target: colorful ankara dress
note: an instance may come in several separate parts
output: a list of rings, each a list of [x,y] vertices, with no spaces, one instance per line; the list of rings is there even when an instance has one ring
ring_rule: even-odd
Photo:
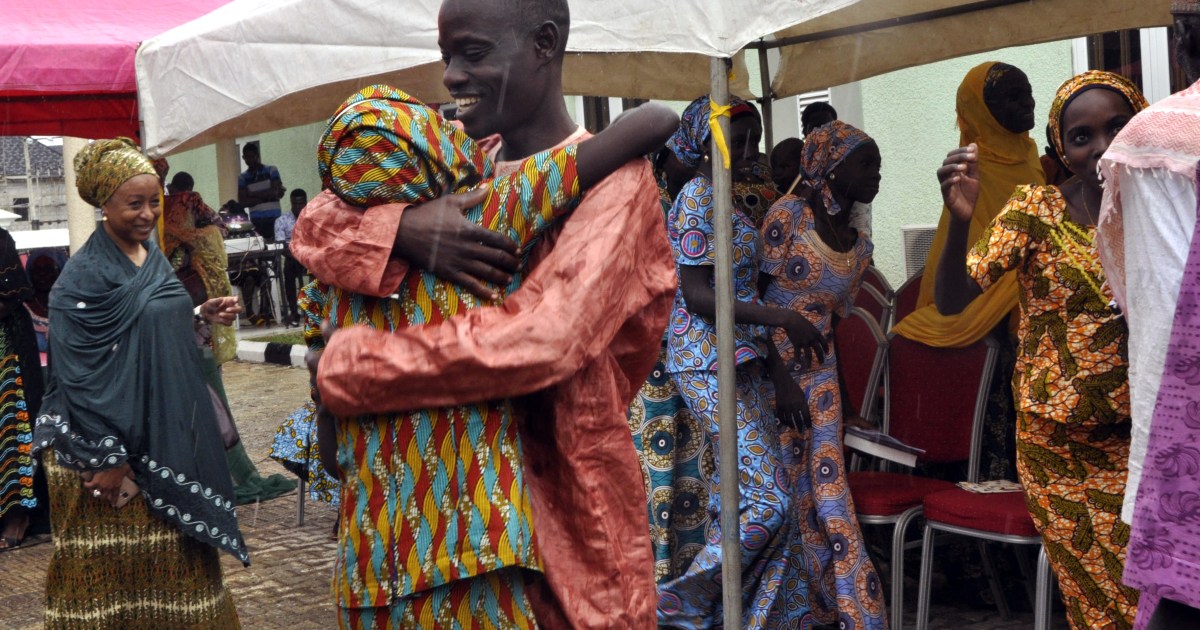
[[[989,235],[974,246],[968,257],[968,271],[984,290],[1015,268],[1021,288],[1018,355],[1013,385],[1018,411],[1018,472],[1031,514],[1043,540],[1062,593],[1072,628],[1131,627],[1138,592],[1120,584],[1130,529],[1119,518],[1126,482],[1130,435],[1126,326],[1109,305],[1112,296],[1105,287],[1103,272],[1092,251],[1093,227],[1082,227],[1070,220],[1065,199],[1057,187],[1021,186],[995,221]]]
[[[6,518],[39,507],[34,490],[34,461],[31,451],[33,421],[42,400],[43,381],[37,342],[31,318],[22,301],[32,296],[32,290],[19,258],[14,240],[7,231],[0,227],[0,299],[6,303],[8,315],[0,320],[0,523]]]
[[[737,411],[740,482],[739,518],[743,580],[743,621],[746,628],[776,627],[791,619],[799,619],[807,610],[790,610],[793,599],[804,595],[785,588],[782,575],[788,559],[785,553],[798,534],[790,489],[783,484],[785,459],[780,449],[778,425],[773,412],[773,392],[765,372],[762,328],[754,325],[736,325],[735,329],[737,370]],[[720,448],[720,429],[717,414],[717,347],[714,323],[688,310],[681,288],[676,293],[675,310],[668,328],[667,368],[690,409],[712,441],[714,460]],[[707,628],[719,625],[722,616],[721,587],[720,476],[714,467],[709,474],[708,530],[706,543],[680,577],[660,586],[659,623],[670,627]],[[668,217],[668,233],[679,267],[715,264],[712,184],[706,177],[697,177],[683,187]],[[741,209],[733,208],[735,298],[740,301],[757,303],[758,232]]]
[[[629,407],[628,418],[647,494],[651,541],[654,551],[656,582],[663,583],[680,575],[690,564],[705,543],[705,533],[710,520],[708,510],[709,478],[715,466],[711,441],[705,428],[688,408],[667,368],[667,333],[664,333],[659,357],[650,375]],[[664,215],[669,213],[672,203],[665,180],[659,180],[659,189]]]
[[[854,621],[847,628],[881,628],[884,623],[882,590],[876,570],[866,552],[846,478],[841,435],[843,421],[836,352],[829,352],[822,363],[806,366],[797,365],[790,341],[780,331],[773,338],[793,376],[805,391],[810,408],[813,428],[801,434],[789,429],[781,435],[782,448],[794,451],[802,465],[788,471],[797,490],[794,508],[804,533],[802,547],[792,550],[792,556],[805,558],[798,566],[807,567],[809,604],[820,623]],[[849,252],[837,252],[824,243],[815,231],[813,212],[807,203],[791,195],[776,203],[764,222],[764,251],[760,270],[774,277],[763,296],[763,302],[803,312],[825,337],[833,337],[833,316],[847,316],[873,250],[872,242],[860,237]]]
[[[534,621],[519,568],[540,569],[522,466],[521,447],[511,401],[501,401],[337,420],[338,459],[343,485],[340,499],[341,525],[335,583],[343,628],[385,627],[532,628]],[[401,201],[414,203],[468,187],[492,176],[492,165],[472,140],[427,108],[396,89],[375,85],[352,96],[331,120],[318,150],[323,184],[344,199],[363,205]],[[486,182],[490,192],[482,206],[468,210],[467,218],[515,239],[523,251],[556,218],[569,211],[580,196],[573,146],[532,156],[511,176]],[[313,326],[326,318],[339,328],[362,324],[385,331],[441,322],[461,311],[483,305],[476,297],[424,270],[411,269],[394,298],[374,298],[319,283],[320,318],[306,323],[306,338],[319,345]],[[505,296],[519,285],[519,275],[502,291]]]
[[[803,388],[809,405],[813,427],[801,433],[789,428],[781,434],[782,449],[797,461],[788,471],[794,499],[793,509],[802,533],[801,540],[787,553],[791,562],[787,575],[806,580],[807,605],[812,611],[813,622],[867,630],[887,627],[882,585],[864,543],[847,481],[841,434],[843,420],[836,354],[831,350],[820,364],[800,365],[786,333],[777,329],[772,338],[794,380]],[[860,236],[846,252],[839,252],[825,243],[816,231],[816,216],[808,200],[789,195],[776,203],[766,216],[763,228],[763,252],[759,270],[772,277],[762,298],[766,304],[802,312],[824,337],[833,338],[833,318],[848,314],[873,251],[872,242]],[[857,148],[871,141],[864,133],[838,121],[812,131],[806,141],[801,163],[807,185],[833,215],[841,210],[833,200],[826,182],[827,175]]]

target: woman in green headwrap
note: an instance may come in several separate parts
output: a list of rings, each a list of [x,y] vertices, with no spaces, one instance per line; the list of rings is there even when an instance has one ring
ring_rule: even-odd
[[[33,436],[34,453],[42,454],[51,495],[51,518],[55,543],[46,583],[45,628],[238,628],[238,617],[223,579],[217,551],[224,550],[248,565],[248,554],[237,523],[232,485],[193,331],[198,322],[229,324],[240,310],[235,297],[214,298],[202,304],[193,319],[191,300],[152,238],[160,212],[160,184],[150,161],[128,138],[93,142],[74,159],[78,192],[84,200],[103,209],[103,225],[66,264],[50,296],[50,314],[54,323],[48,391]]]

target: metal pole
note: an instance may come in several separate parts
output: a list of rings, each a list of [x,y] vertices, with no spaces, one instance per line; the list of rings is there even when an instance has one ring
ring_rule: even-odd
[[[774,146],[773,137],[773,119],[772,110],[773,96],[770,75],[768,50],[761,47],[758,51],[761,88],[762,95],[760,103],[762,109],[763,137],[765,144],[765,151],[769,154]]]
[[[740,628],[742,603],[740,530],[739,525],[739,485],[735,363],[732,225],[732,191],[730,170],[724,163],[721,152],[716,145],[716,134],[712,134],[714,143],[710,151],[714,190],[714,212],[716,248],[715,288],[718,355],[718,399],[717,409],[720,435],[718,448],[721,501],[720,523],[722,539],[722,578],[725,628]],[[723,106],[729,104],[728,59],[713,57],[711,65],[711,97],[714,103]],[[729,117],[721,116],[717,121],[725,138],[729,138]]]
[[[33,179],[33,172],[30,155],[30,144],[35,141],[32,136],[23,138],[22,146],[24,151],[25,173],[25,177],[27,200],[27,217],[30,222],[34,222],[37,218],[35,194],[35,190],[36,186]]]

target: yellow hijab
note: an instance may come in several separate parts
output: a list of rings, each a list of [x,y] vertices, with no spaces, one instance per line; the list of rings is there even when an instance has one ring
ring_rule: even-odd
[[[1046,183],[1037,146],[1027,133],[1014,134],[998,123],[984,101],[984,91],[989,74],[996,62],[987,62],[974,68],[967,74],[958,90],[956,105],[961,147],[976,142],[979,152],[980,193],[968,233],[968,242],[972,244],[985,237],[993,220],[1003,208],[1018,185]],[[956,315],[941,315],[933,303],[937,266],[946,241],[950,218],[948,209],[943,208],[937,231],[929,251],[915,311],[895,326],[895,331],[905,337],[934,347],[963,347],[983,338],[1018,305],[1018,288],[1015,271],[1007,274]]]

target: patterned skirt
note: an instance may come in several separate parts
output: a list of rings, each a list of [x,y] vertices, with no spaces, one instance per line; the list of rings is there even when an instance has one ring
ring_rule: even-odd
[[[654,552],[656,581],[661,584],[681,575],[705,544],[705,533],[710,520],[708,509],[710,478],[715,468],[714,454],[708,432],[687,406],[677,387],[665,369],[665,343],[658,362],[630,406],[628,418],[647,493],[651,540]]]
[[[781,432],[781,443],[785,455],[802,463],[788,468],[793,490],[795,517],[802,531],[801,542],[789,552],[788,575],[799,576],[808,586],[796,591],[807,595],[806,605],[811,608],[813,622],[860,630],[887,630],[887,621],[882,584],[875,566],[868,554],[847,480],[842,437],[842,413],[836,368],[824,367],[804,372],[798,381],[805,391],[812,417],[812,427],[801,433],[791,429]]]
[[[511,567],[466,579],[458,580],[397,600],[389,606],[368,608],[339,608],[339,629],[344,630],[396,630],[412,628],[437,628],[443,630],[526,630],[538,627],[525,591],[523,569]]]
[[[1073,425],[1023,412],[1018,415],[1018,473],[1025,490],[1027,505],[1043,540],[1051,566],[1057,578],[1071,627],[1075,629],[1102,628],[1131,629],[1139,593],[1121,582],[1131,528],[1119,519],[1127,479],[1130,442],[1129,422],[1109,425]]]
[[[224,584],[217,550],[188,537],[150,514],[141,495],[119,510],[83,492],[79,474],[56,463],[53,451],[47,450],[42,457],[50,490],[51,516],[55,548],[47,571],[45,621],[46,630],[159,629],[229,630],[241,628],[233,601]]]

